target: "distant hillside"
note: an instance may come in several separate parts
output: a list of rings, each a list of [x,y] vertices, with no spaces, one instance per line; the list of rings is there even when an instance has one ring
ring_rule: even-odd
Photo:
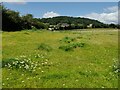
[[[103,23],[96,20],[88,19],[89,18],[74,17],[62,16],[50,18],[44,18],[40,19],[38,18],[34,18],[32,14],[20,15],[20,12],[17,12],[13,10],[8,9],[5,7],[1,5],[0,4],[0,8],[2,11],[2,30],[5,31],[17,31],[29,29],[35,30],[39,29],[38,30],[44,29],[53,30],[69,30],[90,28],[120,28],[120,25],[110,24],[108,25]]]
[[[82,25],[86,26],[90,24],[93,24],[93,27],[98,28],[104,28],[102,27],[106,28],[105,27],[107,28],[109,26],[97,20],[89,19],[87,18],[75,17],[61,16],[57,16],[59,17],[47,18],[43,18],[39,20],[44,23],[49,23],[51,25],[56,25],[60,23],[64,23],[78,25]]]

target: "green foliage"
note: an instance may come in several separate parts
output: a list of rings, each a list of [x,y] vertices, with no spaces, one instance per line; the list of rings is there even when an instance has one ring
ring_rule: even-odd
[[[84,47],[85,43],[74,43],[72,44],[74,48],[79,47]]]
[[[64,45],[59,47],[59,49],[61,49],[65,51],[69,51],[74,50],[74,48],[80,47],[84,47],[85,43],[71,43],[73,44]]]
[[[16,12],[12,10],[7,9],[3,7],[2,12],[2,27],[3,31],[14,31],[21,30],[22,29],[22,25],[21,18],[19,15],[19,12]]]
[[[36,32],[37,28],[33,26],[32,26],[32,30],[35,30]]]
[[[74,49],[75,48],[80,47],[84,47],[85,44],[83,43],[77,42],[73,42],[77,40],[75,39],[81,39],[83,37],[79,37],[79,36],[75,38],[67,37],[68,36],[64,37],[63,39],[59,40],[66,43],[71,43],[69,44],[60,46],[59,49],[61,49],[65,51],[70,51]]]
[[[32,26],[36,28],[37,29],[42,29],[46,28],[46,25],[43,23],[39,21],[38,20],[38,19],[33,18],[33,15],[31,14],[27,14],[23,16],[21,16],[18,14],[20,13],[9,9],[6,9],[4,6],[2,12],[3,22],[2,27],[3,31],[18,31],[26,29],[35,29],[33,28],[32,27]]]
[[[18,59],[14,58],[9,58],[11,59],[2,60],[2,68],[16,69],[23,69],[28,70],[29,68],[29,72],[31,70],[33,70],[33,66],[29,63],[31,62],[29,59],[25,58]]]
[[[29,73],[30,71],[33,75],[35,70],[36,72],[36,69],[40,69],[43,65],[43,67],[46,66],[50,66],[51,64],[52,63],[48,63],[48,59],[46,57],[45,60],[40,60],[45,58],[44,57],[41,53],[41,55],[39,54],[35,54],[34,57],[38,59],[39,59],[39,61],[35,61],[30,58],[32,57],[28,57],[24,55],[22,55],[16,58],[11,58],[3,59],[2,62],[2,68],[6,68],[10,70],[17,70]]]
[[[74,48],[69,45],[63,45],[65,46],[60,46],[59,49],[61,49],[65,51],[69,51],[74,50],[72,49]]]
[[[2,67],[5,67],[8,63],[11,64],[13,63],[11,62],[18,61],[16,59],[12,58],[6,60],[2,60]]]
[[[68,37],[64,37],[64,38],[60,40],[60,41],[64,42],[69,43],[76,40],[75,39],[75,38]]]
[[[114,61],[114,63],[112,67],[113,72],[118,73],[119,72],[120,74],[120,65],[119,61]]]
[[[112,23],[108,26],[111,28],[117,28],[117,25],[116,25]]]
[[[48,51],[48,52],[52,50],[52,49],[53,48],[48,45],[44,43],[42,43],[38,46],[38,50],[43,50]]]

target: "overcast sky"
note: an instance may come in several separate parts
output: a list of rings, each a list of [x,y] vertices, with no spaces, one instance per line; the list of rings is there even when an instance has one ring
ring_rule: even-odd
[[[75,3],[71,2],[22,2],[12,3],[8,2],[10,3],[4,3],[5,7],[6,7],[13,10],[18,11],[19,11],[21,15],[24,15],[30,13],[28,14],[33,14],[34,17],[41,18],[45,18],[59,16],[66,16],[81,17],[85,17],[98,20],[105,23],[117,23],[118,21],[118,3],[116,2],[73,2]]]

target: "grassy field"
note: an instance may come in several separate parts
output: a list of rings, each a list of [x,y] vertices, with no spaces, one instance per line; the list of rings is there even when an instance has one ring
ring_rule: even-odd
[[[34,30],[27,31],[29,30],[14,32],[3,32],[2,35],[2,47],[3,51],[2,52],[3,56],[2,57],[3,61],[2,70],[2,87],[5,88],[116,88],[118,84],[118,79],[117,75],[118,69],[117,70],[118,50],[118,34],[117,30],[111,29],[92,29],[89,31],[59,31],[53,32],[44,30],[42,31],[32,31]]]

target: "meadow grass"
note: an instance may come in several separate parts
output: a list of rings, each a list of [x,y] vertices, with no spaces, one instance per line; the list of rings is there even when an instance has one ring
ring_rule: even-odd
[[[2,71],[2,87],[5,88],[114,88],[118,87],[118,79],[117,75],[118,69],[116,65],[117,65],[118,57],[118,34],[117,30],[109,29],[111,30],[101,29],[93,29],[89,30],[85,31],[57,31],[37,30],[35,31],[29,30],[13,32],[3,32],[2,35],[2,50],[3,48],[2,55],[3,64]],[[72,48],[73,50],[68,51],[61,49],[58,48],[62,46],[68,46]],[[80,43],[84,43],[84,46],[80,47],[79,48],[78,44],[82,45]]]

